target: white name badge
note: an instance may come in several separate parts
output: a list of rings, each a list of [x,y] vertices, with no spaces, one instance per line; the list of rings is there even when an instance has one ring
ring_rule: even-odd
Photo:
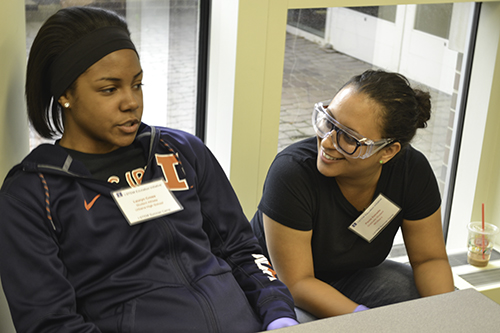
[[[381,193],[372,203],[349,227],[349,228],[367,241],[370,242],[389,224],[401,209],[400,207],[395,204],[383,195]]]
[[[184,209],[176,198],[168,188],[164,181],[160,180],[149,182],[133,188],[118,190],[111,193],[115,201],[130,225],[134,225],[149,220],[174,213]]]

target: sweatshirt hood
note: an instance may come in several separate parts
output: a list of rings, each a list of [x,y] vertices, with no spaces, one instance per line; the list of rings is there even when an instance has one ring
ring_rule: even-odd
[[[7,176],[7,178],[11,176],[16,172],[20,170],[27,172],[40,172],[70,176],[91,177],[91,174],[82,162],[73,159],[66,150],[57,144],[41,144],[23,159],[23,161],[12,169]],[[145,152],[148,152],[148,163],[150,158],[152,148],[156,137],[155,132],[155,128],[142,123],[137,134],[135,141],[139,141]]]

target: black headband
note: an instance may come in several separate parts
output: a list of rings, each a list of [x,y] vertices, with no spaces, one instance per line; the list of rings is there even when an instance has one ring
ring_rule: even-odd
[[[60,54],[51,65],[49,69],[49,73],[52,80],[50,86],[51,92],[56,101],[73,82],[92,65],[108,54],[121,49],[131,49],[137,52],[126,30],[118,27],[103,27],[95,30],[74,43]]]

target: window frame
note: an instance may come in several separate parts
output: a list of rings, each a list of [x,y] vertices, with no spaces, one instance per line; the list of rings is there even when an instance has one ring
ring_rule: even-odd
[[[470,2],[466,1],[377,1],[343,0],[272,0],[262,1],[240,0],[238,4],[219,16],[236,25],[237,33],[233,40],[224,40],[234,43],[227,58],[232,66],[228,75],[224,76],[220,60],[212,56],[220,54],[222,46],[218,44],[211,45],[208,116],[217,110],[217,119],[227,119],[228,127],[221,131],[219,122],[208,119],[207,142],[227,172],[248,218],[254,214],[262,193],[262,187],[269,167],[276,154],[278,137],[287,13],[288,9],[323,7],[441,3],[448,2]],[[457,220],[456,230],[449,233],[448,237],[459,239],[464,233],[457,231],[479,211],[474,201],[488,194],[483,192],[486,181],[481,178],[481,184],[476,184],[482,158],[481,149],[477,149],[478,140],[483,143],[485,129],[494,132],[486,123],[486,119],[500,103],[499,98],[491,90],[493,85],[500,80],[500,57],[495,47],[499,44],[497,36],[500,3],[495,1],[484,1],[482,7],[471,81],[466,107],[474,106],[474,117],[466,117],[464,121],[463,141],[458,148],[463,159],[459,157],[450,221]],[[233,81],[232,91],[223,91],[216,89],[225,83]],[[217,31],[217,40],[221,41],[228,35],[228,31]],[[476,145],[464,144],[465,140],[474,133]],[[485,153],[484,168],[489,167],[491,157]],[[229,15],[237,15],[237,22],[230,21]],[[214,7],[221,5],[222,0],[213,0]],[[223,99],[223,93],[231,93],[231,98]],[[491,172],[483,174],[486,178],[491,176]]]

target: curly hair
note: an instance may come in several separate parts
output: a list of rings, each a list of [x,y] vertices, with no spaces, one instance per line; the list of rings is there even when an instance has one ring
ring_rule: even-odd
[[[410,85],[409,81],[401,74],[377,70],[368,70],[350,79],[342,88],[348,86],[352,87],[359,93],[365,94],[371,99],[380,105],[382,114],[381,120],[382,136],[386,138],[393,138],[400,142],[402,149],[409,145],[415,135],[418,128],[425,128],[431,115],[431,108],[430,93],[417,89],[413,89]]]

